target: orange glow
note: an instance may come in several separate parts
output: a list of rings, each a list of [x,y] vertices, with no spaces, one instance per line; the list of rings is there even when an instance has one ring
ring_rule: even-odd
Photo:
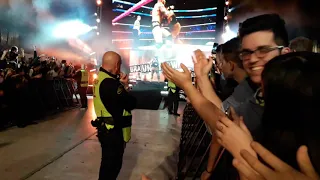
[[[97,78],[97,74],[93,74],[93,79],[95,80]]]

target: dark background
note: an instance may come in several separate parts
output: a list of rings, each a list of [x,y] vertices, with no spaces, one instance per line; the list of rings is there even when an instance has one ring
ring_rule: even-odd
[[[320,16],[319,5],[318,7],[319,1],[315,0],[230,0],[231,7],[236,7],[235,10],[230,13],[231,17],[230,24],[237,24],[242,21],[246,19],[255,15],[266,13],[277,13],[283,17],[286,21],[290,39],[299,36],[305,36],[312,39],[320,41],[320,24],[318,20]],[[211,1],[203,0],[170,0],[175,3],[180,7],[186,9],[192,9],[208,7],[217,6],[218,8],[224,5],[225,0],[209,0]],[[218,16],[218,21],[222,20],[221,14],[217,13],[221,16]]]

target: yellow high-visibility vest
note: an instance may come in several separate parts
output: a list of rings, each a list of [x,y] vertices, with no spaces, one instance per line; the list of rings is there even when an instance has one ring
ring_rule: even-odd
[[[80,87],[88,87],[89,76],[87,71],[85,70],[81,70],[81,78]]]
[[[176,92],[176,86],[173,82],[169,81],[168,82],[168,86],[173,94],[174,93]]]
[[[101,82],[105,79],[108,78],[116,79],[106,73],[102,71],[99,71],[98,76],[94,82],[93,89],[93,97],[94,107],[97,117],[108,118],[112,118],[112,116],[105,107],[102,101],[101,100],[99,91]],[[123,120],[126,122],[123,124],[131,124],[124,127],[122,127],[123,137],[125,142],[129,142],[129,141],[131,138],[131,127],[132,115],[130,111],[124,110],[123,113]],[[107,129],[113,129],[115,125],[105,124]],[[122,85],[118,87],[118,92],[120,92],[121,93],[124,89],[124,87]],[[107,93],[109,92],[104,92]]]

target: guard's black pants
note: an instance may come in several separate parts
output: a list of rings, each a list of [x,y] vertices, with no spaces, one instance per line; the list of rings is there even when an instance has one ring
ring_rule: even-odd
[[[179,92],[176,91],[174,94],[171,90],[169,90],[168,99],[168,111],[171,113],[177,114],[179,103]]]
[[[125,147],[125,143],[123,139],[122,129],[114,129],[108,132],[100,132],[98,130],[98,137],[101,144],[102,152],[102,157],[99,175],[99,180],[116,180],[119,173],[121,169],[122,165],[123,156]]]
[[[87,103],[87,87],[79,87],[79,93],[81,101],[81,104],[83,108],[86,108],[88,106]]]

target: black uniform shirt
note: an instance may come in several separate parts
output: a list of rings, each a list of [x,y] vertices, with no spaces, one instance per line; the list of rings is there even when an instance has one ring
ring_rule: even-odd
[[[105,79],[101,82],[99,91],[101,100],[105,107],[112,116],[115,121],[115,124],[121,122],[123,114],[123,110],[131,111],[132,110],[136,107],[136,99],[125,90],[123,86],[120,82],[116,75],[114,75],[102,68],[100,68],[100,71],[102,71],[114,78],[107,78]]]

